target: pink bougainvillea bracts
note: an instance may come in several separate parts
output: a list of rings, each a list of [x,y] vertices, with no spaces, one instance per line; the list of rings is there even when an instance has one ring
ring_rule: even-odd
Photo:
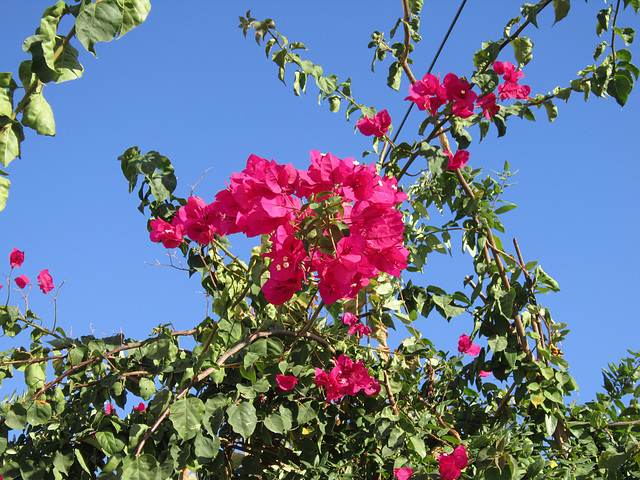
[[[133,410],[140,412],[145,412],[147,408],[144,403],[140,402],[138,406],[135,406],[134,405]]]
[[[477,356],[480,352],[480,348],[478,345],[474,345],[470,340],[470,337],[465,334],[460,336],[458,343],[458,352],[468,354],[472,356]]]
[[[438,457],[439,468],[439,472],[441,476],[441,480],[454,480],[460,477],[462,468],[463,470],[468,464],[468,458],[466,450],[463,445],[459,445],[451,454],[444,454]]]
[[[519,85],[518,80],[524,77],[524,73],[520,70],[516,70],[516,67],[508,61],[503,62],[497,61],[493,63],[493,69],[498,75],[502,75],[505,82],[501,85],[498,86],[498,91],[501,101],[509,98],[520,99],[529,99],[530,87],[525,85]]]
[[[409,91],[410,95],[404,99],[410,101],[416,104],[420,110],[426,110],[431,116],[435,115],[438,109],[447,102],[447,93],[443,85],[440,84],[439,78],[432,74],[426,74],[422,80],[418,81],[409,87]]]
[[[110,414],[117,415],[117,413],[114,406],[110,403],[107,403],[104,408],[104,410],[107,415],[112,415]]]
[[[410,467],[405,467],[401,468],[395,468],[394,471],[394,476],[395,476],[397,480],[408,480],[413,474],[413,469]]]
[[[327,402],[339,399],[346,395],[355,395],[362,390],[367,395],[377,395],[380,391],[380,386],[377,380],[370,376],[362,361],[354,362],[347,356],[343,354],[338,357],[335,361],[336,364],[329,373],[326,372],[316,367],[316,372],[314,383],[319,386],[324,386],[327,391]]]
[[[16,284],[20,289],[24,289],[26,285],[28,285],[30,281],[26,275],[22,275],[18,277],[14,279],[14,280]]]
[[[289,375],[284,375],[278,374],[276,376],[276,380],[280,389],[284,391],[292,390],[298,382],[298,380],[295,376]]]
[[[491,375],[491,372],[481,370],[478,375],[480,378],[484,378],[487,377]]]
[[[325,303],[332,304],[343,298],[352,298],[375,277],[381,273],[397,276],[407,267],[408,250],[403,246],[404,222],[396,206],[408,197],[398,189],[396,178],[379,176],[374,165],[361,165],[352,159],[342,160],[332,155],[311,151],[311,167],[304,171],[251,155],[244,170],[231,176],[227,189],[218,192],[215,202],[207,205],[201,198],[191,197],[170,223],[160,219],[152,219],[150,239],[172,249],[189,240],[205,245],[211,243],[215,235],[242,233],[248,236],[270,235],[271,249],[262,255],[270,260],[269,277],[261,290],[269,302],[278,306],[287,301],[305,285],[316,284]]]
[[[54,288],[53,281],[48,269],[43,269],[39,274],[37,278],[39,286],[42,292],[42,293],[46,294]]]
[[[468,151],[464,150],[458,150],[454,156],[449,151],[443,150],[444,153],[449,157],[449,161],[445,169],[454,171],[465,166],[469,159],[470,155]]]
[[[24,251],[20,251],[15,248],[14,247],[10,255],[10,265],[12,268],[19,267],[23,264],[24,260]]]
[[[360,339],[365,335],[367,336],[371,334],[371,329],[358,320],[358,316],[348,312],[343,314],[342,321],[345,325],[349,325],[349,329],[347,333],[350,335],[356,334]]]
[[[365,117],[357,122],[356,126],[363,135],[368,136],[384,137],[384,135],[388,132],[388,128],[391,124],[391,119],[386,109],[377,113],[373,118],[365,116]]]

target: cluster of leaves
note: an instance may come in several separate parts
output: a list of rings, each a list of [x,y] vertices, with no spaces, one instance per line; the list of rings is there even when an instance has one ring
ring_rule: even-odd
[[[78,59],[78,50],[70,43],[75,36],[83,47],[95,55],[95,43],[108,42],[125,34],[143,22],[151,8],[149,0],[134,0],[123,2],[116,0],[102,0],[98,1],[84,0],[76,4],[69,4],[61,0],[54,5],[46,9],[34,34],[24,41],[23,50],[32,56],[20,64],[17,77],[10,72],[0,73],[0,164],[6,168],[11,161],[20,156],[21,144],[25,137],[23,127],[31,128],[41,135],[55,136],[55,124],[53,112],[43,94],[44,86],[51,83],[59,83],[80,78],[84,70]],[[10,185],[7,172],[0,169],[0,210],[4,209]],[[68,16],[74,17],[68,34],[64,35],[59,31],[60,25],[66,23],[63,19]],[[14,98],[16,91],[23,92],[22,98]]]
[[[540,294],[559,291],[559,285],[534,261],[525,262],[515,239],[512,255],[498,235],[506,233],[500,216],[516,207],[501,198],[512,174],[507,163],[501,175],[483,177],[482,169],[447,170],[448,131],[461,149],[472,143],[468,128],[478,123],[482,140],[492,123],[503,136],[510,116],[535,120],[531,107],[545,107],[551,121],[558,114],[551,98],[568,99],[572,91],[591,91],[625,101],[637,75],[629,50],[614,50],[614,38],[633,39],[632,30],[617,27],[620,1],[615,12],[608,8],[598,14],[599,33],[612,30],[611,59],[567,87],[501,108],[489,121],[480,114],[462,120],[443,113],[427,117],[418,129],[418,139],[397,144],[387,137],[373,141],[388,143],[389,159],[380,158],[378,169],[403,181],[409,200],[403,205],[411,271],[422,272],[431,253],[450,253],[454,241],[473,258],[473,274],[465,278],[470,294],[378,276],[354,298],[326,306],[317,300],[313,281],[282,306],[269,305],[261,289],[268,278],[267,240],[255,247],[248,264],[230,254],[226,239],[217,237],[207,246],[180,245],[191,275],[198,273],[211,304],[210,314],[190,331],[175,331],[162,324],[144,341],[121,337],[71,339],[60,326],[52,331],[31,311],[0,305],[0,324],[4,334],[31,346],[1,353],[0,380],[23,372],[27,391],[0,404],[0,474],[4,478],[71,478],[160,479],[186,477],[192,471],[199,478],[323,479],[392,478],[394,469],[412,467],[415,478],[431,478],[438,470],[438,458],[464,444],[470,459],[462,478],[508,479],[561,478],[640,478],[640,353],[634,353],[605,372],[605,391],[593,403],[567,405],[567,397],[578,388],[558,346],[570,332],[539,302]],[[347,99],[347,117],[358,110],[371,117],[373,111],[354,99],[349,81],[341,82],[295,52],[305,47],[276,32],[273,20],[257,21],[247,12],[240,25],[246,37],[250,28],[278,68],[278,78],[284,82],[286,65],[295,64],[294,94],[304,91],[310,75],[334,112]],[[142,153],[134,146],[118,158],[131,193],[138,187],[141,213],[169,220],[187,200],[173,195],[178,185],[170,160],[157,152]],[[474,57],[471,81],[486,94],[500,82],[491,65],[509,44],[521,66],[532,60],[533,41],[519,34],[550,4],[558,22],[570,12],[569,0],[547,1],[522,6],[523,23],[518,16],[508,23],[500,40],[485,42]],[[473,320],[472,338],[485,337],[489,345],[472,358],[437,348],[413,326],[420,316],[440,315],[448,320],[467,313]],[[330,403],[315,381],[318,370],[330,372],[339,354],[363,363],[383,388],[378,396],[346,395]],[[398,71],[412,78],[410,54],[419,38],[420,1],[403,2],[403,15],[391,32],[392,38],[402,25],[404,41],[388,46],[381,33],[372,40],[376,62],[391,51],[390,87],[399,87]],[[107,1],[60,7],[59,14],[76,11],[75,33],[86,48],[127,31],[119,28],[104,36],[89,33],[80,19],[93,11],[95,22],[126,10],[121,18],[144,20],[145,3]],[[372,329],[365,346],[340,320],[345,312],[354,313]],[[411,334],[392,352],[387,344],[388,332],[400,321]],[[65,71],[38,62],[32,83]],[[416,172],[410,184],[404,179],[417,158],[425,158],[427,167]],[[277,378],[283,375],[298,379],[293,389],[283,389]],[[638,12],[638,0],[623,2]],[[432,219],[445,217],[439,228]],[[488,370],[494,379],[479,376]],[[442,147],[430,145],[438,137]],[[131,409],[142,400],[144,408]]]

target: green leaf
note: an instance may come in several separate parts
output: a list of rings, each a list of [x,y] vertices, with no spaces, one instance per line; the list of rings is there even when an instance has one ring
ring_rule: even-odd
[[[53,136],[55,135],[55,123],[52,110],[50,106],[44,98],[41,92],[31,95],[28,102],[23,111],[22,124],[37,131],[37,134]]]
[[[633,88],[633,85],[629,79],[626,75],[616,74],[610,82],[609,80],[609,85],[607,87],[607,93],[617,100],[616,101],[622,108],[627,102],[628,97],[629,99],[629,94]]]
[[[557,118],[558,114],[558,110],[557,108],[550,99],[543,104],[546,110],[548,117],[549,122],[552,122]]]
[[[124,2],[120,2],[120,6],[123,14],[122,23],[118,31],[118,36],[121,37],[144,22],[151,8],[150,0],[125,0]]]
[[[30,425],[39,425],[44,424],[50,421],[52,414],[52,408],[49,403],[41,402],[36,401],[27,406],[27,420]]]
[[[227,409],[228,420],[234,431],[240,435],[245,439],[248,439],[253,433],[257,424],[256,410],[252,403],[244,401],[237,405],[230,405]]]
[[[128,0],[123,2],[116,0],[104,0],[98,3],[83,2],[75,24],[77,37],[81,44],[92,54],[96,55],[94,45],[99,42],[109,42],[117,36],[123,35],[143,22],[149,12],[151,7],[148,0]]]
[[[174,427],[183,441],[188,440],[195,437],[200,428],[205,412],[204,402],[196,397],[189,397],[179,399],[170,407],[170,419]]]
[[[195,454],[199,462],[204,464],[214,459],[218,454],[220,446],[220,439],[216,436],[212,439],[204,435],[199,431],[194,442],[195,444]]]
[[[508,342],[506,337],[498,336],[493,336],[488,340],[488,344],[491,350],[495,353],[502,351],[508,346]]]
[[[537,19],[537,15],[543,7],[543,3],[533,4],[525,3],[521,8],[521,12],[524,18],[529,21],[538,29]]]
[[[142,377],[139,381],[140,396],[146,401],[156,392],[155,382],[151,379],[146,377]]]
[[[21,462],[20,466],[20,470],[21,478],[25,480],[39,480],[46,477],[46,469],[44,464],[40,461],[36,464],[35,460],[27,459]]]
[[[328,98],[328,99],[330,110],[330,111],[335,113],[339,111],[340,106],[341,102],[341,97],[337,95],[333,95]]]
[[[9,194],[9,190],[11,182],[4,176],[5,173],[0,170],[0,212],[5,208],[7,199]]]
[[[0,90],[0,116],[11,116],[13,109],[13,105],[8,91],[4,89]]]
[[[525,65],[531,61],[533,56],[532,53],[532,49],[534,45],[529,37],[518,37],[511,42],[514,50],[514,54],[516,59],[520,65]]]
[[[629,27],[622,28],[616,27],[614,27],[614,32],[623,40],[626,45],[630,45],[633,41],[634,40],[635,32],[633,28]]]
[[[137,458],[134,458],[130,456],[125,457],[123,465],[122,480],[155,480],[156,476],[157,463],[155,458],[150,455],[143,455]]]
[[[106,431],[99,431],[95,433],[96,439],[104,453],[111,456],[122,451],[125,446],[125,442],[120,438],[115,436],[112,432]]]
[[[9,117],[5,116],[0,118],[0,163],[6,167],[14,159],[20,156],[20,143],[24,138],[22,131],[22,127],[18,122],[11,120]]]
[[[81,77],[84,71],[83,66],[79,63],[78,58],[79,51],[68,42],[63,43],[63,39],[57,36],[56,41],[56,50],[62,46],[62,50],[55,62],[55,68],[61,74],[55,81],[58,83],[76,79]]]
[[[566,17],[570,9],[570,0],[553,0],[553,5],[555,13],[555,20],[554,24]]]
[[[18,430],[23,430],[26,426],[28,422],[27,417],[27,412],[24,406],[18,403],[14,403],[9,409],[4,418],[6,426],[11,429]]]

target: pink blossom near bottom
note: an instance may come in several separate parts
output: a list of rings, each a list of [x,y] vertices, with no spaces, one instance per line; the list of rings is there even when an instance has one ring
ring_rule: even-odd
[[[115,408],[111,403],[107,403],[104,408],[106,414],[108,415],[112,414],[117,415]]]
[[[138,406],[134,406],[133,409],[133,410],[141,412],[145,412],[147,407],[146,407],[144,403],[140,402]]]
[[[438,457],[439,467],[439,472],[441,476],[441,480],[454,480],[460,477],[462,468],[463,470],[468,464],[468,456],[465,447],[462,445],[458,445],[451,455],[447,454],[444,454]]]
[[[412,468],[410,467],[404,467],[402,468],[395,468],[394,471],[394,476],[395,476],[397,480],[407,480],[412,476],[413,472]]]

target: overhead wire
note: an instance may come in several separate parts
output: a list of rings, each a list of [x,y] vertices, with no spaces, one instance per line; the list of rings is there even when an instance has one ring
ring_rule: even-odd
[[[463,0],[446,33],[430,65],[427,71],[427,75],[431,72],[445,45],[463,9],[467,2],[467,0]],[[393,142],[395,143],[415,103],[411,103],[398,128],[393,138]],[[388,148],[384,148],[379,160],[379,163],[383,163],[388,152]]]

